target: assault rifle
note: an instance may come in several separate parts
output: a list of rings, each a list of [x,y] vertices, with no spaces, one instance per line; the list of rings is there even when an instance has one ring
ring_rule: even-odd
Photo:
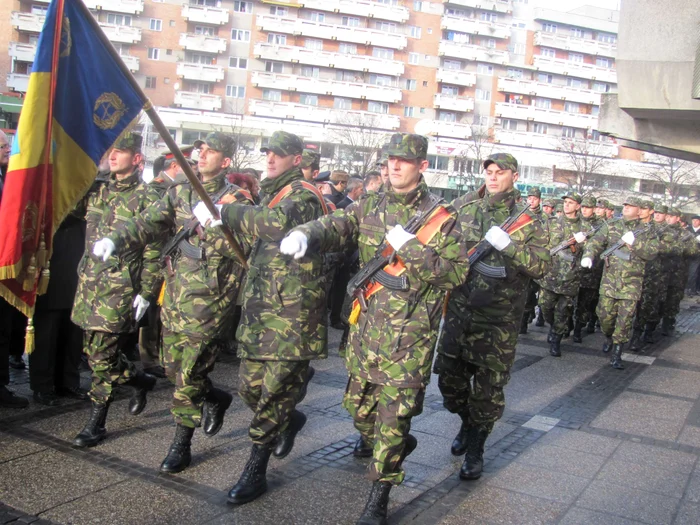
[[[602,252],[600,256],[601,260],[605,260],[607,265],[609,264],[608,259],[611,255],[615,255],[621,259],[628,261],[631,259],[630,253],[619,251],[626,243],[624,241],[620,240]],[[650,228],[650,224],[646,224],[646,225],[635,230],[632,232],[636,238],[636,236],[645,232]]]
[[[553,256],[569,247],[577,243],[574,236],[562,242],[556,246],[550,249],[550,255]],[[590,238],[602,228],[603,224],[602,222],[601,224],[595,227],[591,230],[587,232],[583,232],[587,239]]]
[[[356,297],[362,306],[363,311],[367,309],[363,291],[371,281],[375,281],[388,289],[404,291],[408,290],[409,286],[406,276],[393,276],[382,270],[388,265],[393,263],[397,253],[386,240],[378,249],[373,258],[363,267],[357,273],[350,281],[347,287],[347,293],[352,297]],[[426,210],[417,212],[404,226],[405,231],[415,235],[425,222],[442,203],[441,199],[436,198]]]

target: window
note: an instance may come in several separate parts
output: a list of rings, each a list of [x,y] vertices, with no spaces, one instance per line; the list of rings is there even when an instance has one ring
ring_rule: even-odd
[[[169,26],[171,27],[175,27],[176,23],[175,24],[175,20],[170,20],[169,22]]]
[[[598,106],[592,106],[591,111],[591,115],[596,116],[598,116],[600,111],[600,107]]]
[[[269,33],[267,39],[268,43],[276,45],[286,45],[286,35],[281,34]]]
[[[409,52],[408,60],[409,64],[415,65],[419,64],[420,57],[420,53]]]
[[[480,19],[484,21],[492,22],[496,22],[497,20],[497,14],[493,12],[489,12],[483,11],[480,14]]]
[[[394,60],[394,50],[390,49],[378,47],[374,47],[372,51],[372,57],[379,58],[389,60]]]
[[[495,49],[496,47],[496,40],[492,38],[487,38],[489,39],[484,39],[483,44],[486,47],[490,49]]]
[[[575,128],[569,127],[564,126],[562,129],[562,137],[567,138],[571,138],[571,139],[575,138],[576,132]]]
[[[485,90],[478,88],[477,88],[475,93],[476,95],[476,100],[483,101],[487,101],[491,100],[491,91],[489,90]]]
[[[248,60],[247,58],[239,57],[229,57],[229,68],[238,69],[247,69],[247,64]]]
[[[398,5],[398,0],[376,0],[377,3],[388,5],[392,5],[394,6]]]
[[[613,64],[612,59],[604,57],[596,57],[596,66],[601,67],[608,68],[612,68]]]
[[[502,121],[501,125],[502,129],[507,130],[516,131],[517,129],[517,120],[511,119],[502,119]]]
[[[423,81],[422,85],[424,86],[422,87],[428,87],[428,81]]]
[[[160,19],[155,19],[151,18],[150,21],[149,25],[149,29],[155,31],[162,31],[162,20]]]
[[[579,103],[575,102],[567,102],[569,101],[565,102],[565,111],[571,113],[580,113],[580,107]]]
[[[375,29],[385,32],[392,33],[396,33],[397,29],[396,23],[390,22],[380,21],[376,21],[374,25]]]
[[[336,80],[342,81],[346,81],[350,82],[355,81],[361,82],[363,81],[362,77],[360,73],[344,70],[336,70]]]
[[[415,91],[417,88],[417,81],[414,79],[406,79],[405,82],[405,89],[411,91]]]
[[[455,97],[459,95],[459,89],[457,86],[443,85],[441,90],[441,94],[449,96],[453,96]]]
[[[188,91],[204,94],[210,94],[210,85],[207,83],[203,83],[193,82],[188,85]]]
[[[159,60],[160,49],[156,48],[148,48],[148,59],[155,60]]]
[[[540,54],[541,56],[555,58],[556,54],[555,50],[551,48],[541,47],[540,50]]]
[[[556,33],[557,31],[557,26],[556,24],[548,23],[543,23],[543,25],[542,29],[544,32],[551,33]]]
[[[542,73],[538,73],[537,80],[542,83],[550,83],[550,85],[553,81],[553,75],[549,74]]]
[[[405,106],[404,109],[404,117],[414,117],[415,113],[415,107],[411,107]]]
[[[569,77],[568,79],[567,77],[567,86],[577,88],[588,88],[587,84],[585,84],[583,80]]]
[[[226,88],[226,97],[235,98],[245,98],[245,86],[227,85]]]
[[[513,54],[520,55],[525,55],[526,49],[526,47],[524,43],[515,43],[513,47]]]
[[[288,8],[283,6],[271,6],[270,9],[270,14],[276,16],[287,16],[288,12]]]
[[[418,12],[422,11],[422,1],[416,0],[413,4],[413,10]]]
[[[304,47],[311,50],[322,51],[323,49],[323,41],[319,39],[307,38],[304,41]]]
[[[319,77],[320,69],[319,67],[309,66],[302,66],[301,71],[301,76],[306,77],[313,78],[317,78]]]
[[[549,127],[545,124],[541,123],[535,123],[533,126],[533,131],[534,133],[543,134],[547,134],[548,128]]]
[[[610,91],[610,85],[606,83],[598,82],[594,82],[593,86],[593,90],[597,92],[605,93]]]
[[[360,25],[360,19],[356,17],[352,17],[344,16],[341,19],[341,25],[351,27],[359,27]]]
[[[551,109],[551,100],[549,99],[543,98],[539,98],[539,97],[535,99],[535,104],[534,104],[537,108],[544,109]]]
[[[356,44],[344,43],[340,43],[339,46],[339,53],[342,54],[357,54],[357,46]]]
[[[150,89],[155,89],[156,87],[156,77],[147,76],[145,80],[145,88]]]
[[[409,26],[409,36],[412,38],[420,39],[421,37],[421,27],[415,26]]]
[[[585,33],[583,29],[579,28],[571,28],[570,33],[571,37],[584,39],[583,38],[585,37]]]
[[[457,32],[453,31],[448,31],[446,35],[447,40],[452,41],[459,43],[470,43],[470,35],[466,33]]]
[[[488,64],[481,63],[477,63],[477,74],[486,75],[493,75],[493,66]]]
[[[443,68],[449,70],[461,70],[462,66],[462,65],[461,61],[455,60],[447,60],[446,58],[443,62]]]
[[[325,15],[324,13],[316,12],[312,12],[311,14],[310,12],[309,20],[316,22],[323,23],[325,22]]]
[[[301,93],[299,99],[300,104],[312,106],[318,106],[318,96],[314,94],[307,94]]]
[[[214,28],[209,26],[195,26],[194,30],[194,34],[199,35],[214,36]]]
[[[597,41],[606,43],[615,44],[617,39],[616,35],[605,33],[598,33],[597,37]]]
[[[279,102],[281,99],[281,92],[280,90],[268,89],[263,89],[263,100]]]
[[[368,111],[370,112],[386,114],[388,113],[389,105],[388,103],[379,102],[373,101],[368,101]]]
[[[583,54],[577,53],[571,53],[570,51],[568,58],[569,61],[577,63],[583,63],[584,59],[584,58]]]
[[[211,65],[214,63],[214,59],[211,55],[189,54],[186,53],[185,57],[185,61],[189,63],[200,64]]]
[[[253,13],[253,6],[252,2],[234,0],[234,11],[242,13]]]
[[[266,72],[277,73],[283,73],[283,63],[281,62],[266,61],[265,66],[265,70]]]
[[[427,159],[429,164],[428,169],[439,170],[445,171],[448,170],[449,158],[448,156],[436,155],[428,155]]]
[[[508,78],[519,79],[523,78],[523,72],[521,69],[509,68],[507,70],[507,76]]]
[[[231,35],[231,39],[235,41],[250,42],[250,31],[246,30],[238,29],[232,29]]]
[[[352,108],[352,103],[351,99],[339,97],[335,97],[334,100],[334,109],[345,110],[351,110]]]
[[[107,19],[107,23],[122,26],[131,26],[132,17],[128,15],[108,14]]]
[[[369,84],[377,85],[382,86],[393,86],[394,84],[392,77],[390,76],[374,74],[370,74],[369,79]]]

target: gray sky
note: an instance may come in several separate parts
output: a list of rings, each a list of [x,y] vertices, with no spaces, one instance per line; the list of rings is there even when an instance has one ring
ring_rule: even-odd
[[[542,7],[564,11],[568,11],[584,5],[591,5],[610,9],[613,8],[619,8],[619,0],[535,0],[535,4]]]

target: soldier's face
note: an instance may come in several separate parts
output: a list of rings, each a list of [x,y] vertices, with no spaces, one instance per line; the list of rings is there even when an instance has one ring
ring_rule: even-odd
[[[639,218],[639,214],[640,208],[636,206],[625,204],[622,211],[623,218],[626,220],[633,220]]]
[[[541,198],[534,196],[528,196],[527,199],[528,205],[529,205],[531,209],[535,210],[539,207],[541,202]]]
[[[548,215],[551,215],[554,208],[551,206],[546,205],[542,207],[544,213]]]
[[[588,219],[592,217],[594,214],[595,208],[591,207],[581,207],[581,214],[584,218]]]
[[[306,181],[312,182],[314,179],[318,174],[320,170],[316,169],[312,167],[309,167],[305,168],[301,168],[302,173]]]
[[[428,166],[427,160],[422,160],[418,159],[414,160],[405,159],[400,157],[389,157],[389,161],[388,166],[390,183],[396,193],[406,193],[414,189],[418,184],[422,173]]]
[[[653,212],[653,210],[648,208],[640,208],[639,211],[639,218],[643,220],[646,220],[650,218]]]
[[[388,163],[385,165],[381,165],[380,168],[380,172],[382,183],[387,184],[389,183],[389,168]]]
[[[290,155],[282,156],[270,150],[268,150],[266,154],[267,164],[267,178],[275,178],[296,166],[300,165],[302,158],[302,154],[294,155]]]
[[[204,180],[208,180],[218,175],[221,171],[229,166],[231,162],[230,158],[224,156],[224,153],[210,148],[207,144],[203,144],[200,149],[198,164],[198,169]]]
[[[563,202],[563,208],[564,214],[569,217],[573,217],[580,208],[580,204],[573,199],[565,198]]]
[[[655,222],[659,223],[663,223],[666,222],[666,214],[664,213],[658,212],[654,212],[654,218]]]
[[[680,221],[680,217],[679,216],[669,215],[667,214],[666,218],[666,222],[670,225],[674,225],[678,223]]]
[[[606,217],[609,219],[613,217],[614,213],[614,211],[609,209],[606,209]]]
[[[123,178],[131,174],[140,163],[142,159],[141,155],[130,150],[120,150],[115,148],[111,151],[108,159],[109,163],[110,171],[115,174],[119,178]]]
[[[601,217],[605,216],[605,208],[600,207],[596,207],[595,210],[595,214],[597,217]]]
[[[489,194],[494,194],[506,192],[512,190],[514,186],[514,184],[518,179],[519,174],[509,169],[505,170],[500,168],[494,161],[485,169],[485,180],[486,188]]]

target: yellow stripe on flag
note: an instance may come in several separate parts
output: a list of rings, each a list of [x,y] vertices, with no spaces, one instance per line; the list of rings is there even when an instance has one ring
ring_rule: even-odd
[[[46,139],[48,115],[48,102],[50,91],[51,73],[30,73],[29,84],[15,140],[19,140],[19,152],[11,155],[8,168],[8,172],[36,167],[44,162],[43,152]]]

